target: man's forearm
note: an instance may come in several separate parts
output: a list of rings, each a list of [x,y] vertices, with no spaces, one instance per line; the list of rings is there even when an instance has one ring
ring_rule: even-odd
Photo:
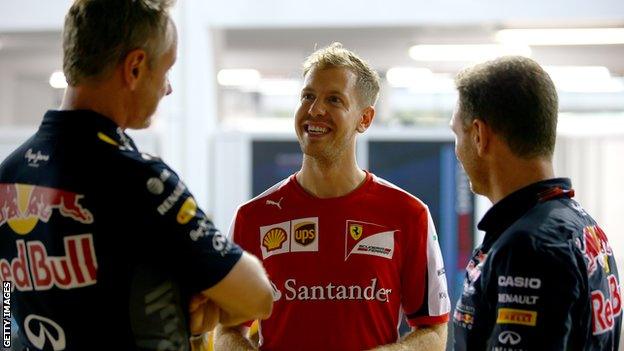
[[[443,351],[446,349],[447,333],[447,323],[416,329],[410,333],[399,342],[394,344],[390,344],[378,347],[371,351],[403,351],[420,350]]]
[[[245,251],[239,260],[225,277],[215,285],[201,292],[201,295],[213,302],[220,310],[219,323],[229,326],[237,325],[250,320],[269,318],[273,303],[272,288],[261,262],[254,256]]]
[[[244,327],[225,327],[220,325],[215,329],[214,342],[214,351],[239,350],[244,351],[253,350],[257,350],[244,335],[246,332]]]

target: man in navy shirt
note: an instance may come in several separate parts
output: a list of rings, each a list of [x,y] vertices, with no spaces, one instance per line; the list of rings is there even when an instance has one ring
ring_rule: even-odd
[[[190,349],[189,335],[200,333],[220,322],[226,325],[235,325],[250,319],[268,317],[272,304],[271,286],[259,262],[221,234],[199,208],[186,186],[174,171],[156,157],[140,152],[123,130],[146,128],[161,98],[171,93],[167,73],[176,60],[177,33],[168,13],[169,2],[164,0],[77,0],[67,14],[63,33],[64,71],[69,84],[60,110],[47,112],[38,131],[0,165],[0,278],[4,289],[10,291],[11,312],[19,327],[20,343],[31,350],[184,350]]]
[[[485,232],[485,238],[468,263],[462,294],[453,313],[455,350],[617,350],[622,322],[622,300],[617,269],[612,250],[604,232],[573,198],[574,192],[569,179],[554,177],[552,158],[555,143],[557,118],[557,94],[551,79],[539,65],[530,59],[521,57],[505,57],[472,67],[460,73],[456,79],[459,100],[450,125],[456,136],[456,153],[470,179],[472,190],[489,198],[494,205],[477,226]]]

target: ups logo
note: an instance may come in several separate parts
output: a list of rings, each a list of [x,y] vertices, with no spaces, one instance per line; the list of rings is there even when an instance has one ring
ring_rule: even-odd
[[[311,222],[304,222],[300,223],[294,227],[294,240],[301,245],[307,245],[314,241],[316,237],[316,227],[315,223]]]

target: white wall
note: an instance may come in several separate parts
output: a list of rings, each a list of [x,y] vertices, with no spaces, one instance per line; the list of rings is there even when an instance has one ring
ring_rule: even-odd
[[[597,115],[592,117],[564,116],[560,119],[559,135],[555,156],[555,171],[558,176],[570,177],[576,194],[575,198],[597,221],[606,233],[617,259],[620,275],[624,274],[624,199],[624,188],[621,184],[624,179],[624,116],[605,116]]]
[[[43,1],[37,0],[21,0],[17,1],[9,0],[4,0],[0,2],[0,32],[35,31],[57,30],[62,27],[63,20],[64,16],[71,4],[70,0],[47,0]]]

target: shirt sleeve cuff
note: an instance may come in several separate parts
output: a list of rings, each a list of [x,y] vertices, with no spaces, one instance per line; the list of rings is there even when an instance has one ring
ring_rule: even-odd
[[[441,324],[445,323],[449,321],[449,314],[448,313],[438,316],[419,316],[407,319],[408,323],[411,327],[415,327]]]

